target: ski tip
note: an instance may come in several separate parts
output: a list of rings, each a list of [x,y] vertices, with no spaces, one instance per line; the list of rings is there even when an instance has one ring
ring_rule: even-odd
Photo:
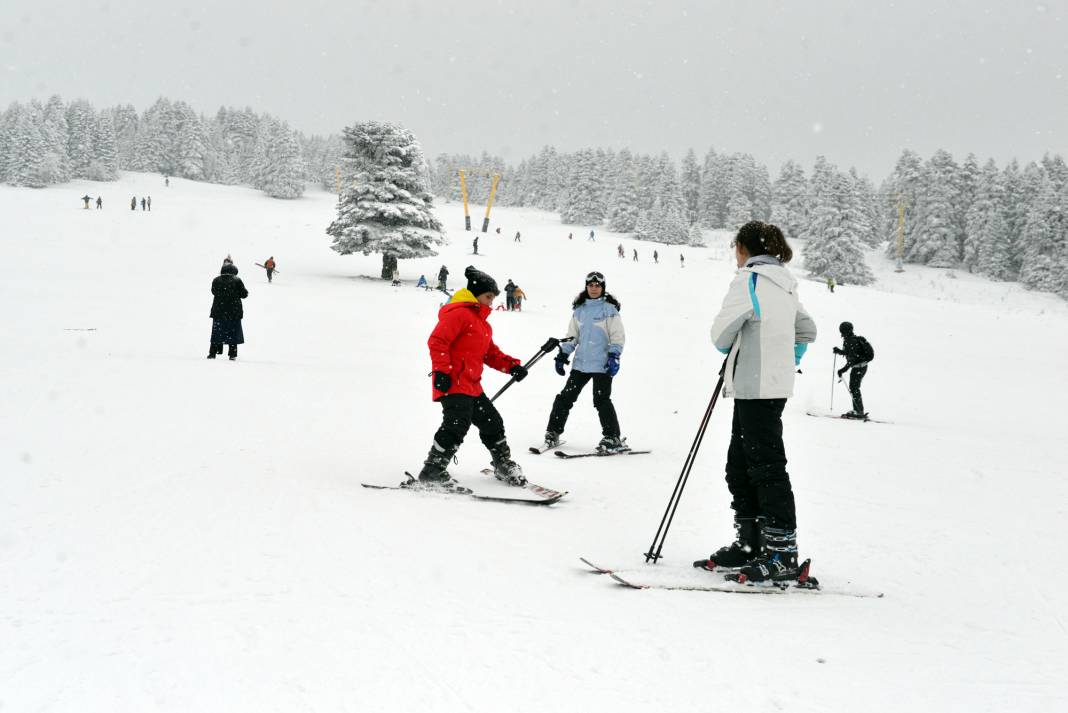
[[[613,572],[610,572],[609,575],[612,579],[621,585],[633,589],[648,589],[648,585],[641,585],[635,584],[624,579]]]

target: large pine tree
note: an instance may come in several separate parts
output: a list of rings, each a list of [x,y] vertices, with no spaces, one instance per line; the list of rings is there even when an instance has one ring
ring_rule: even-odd
[[[964,265],[971,271],[998,280],[1009,280],[1014,278],[1012,267],[1012,244],[1003,207],[1003,193],[1002,176],[991,158],[981,170],[976,181],[975,201],[969,208],[966,226],[968,237],[965,244]]]
[[[804,260],[805,266],[811,275],[822,278],[830,277],[840,284],[869,284],[875,279],[865,261],[860,239],[865,226],[856,223],[857,212],[853,207],[856,203],[849,177],[840,173],[820,155],[813,172],[813,205],[810,219],[805,235]]]
[[[802,235],[809,218],[810,203],[809,188],[803,168],[794,161],[787,161],[783,166],[779,177],[773,187],[771,222],[780,228],[788,239],[796,238]]]
[[[437,254],[433,247],[445,243],[443,228],[432,210],[433,198],[429,191],[425,161],[420,145],[411,132],[397,125],[383,122],[364,122],[344,129],[345,148],[342,160],[343,186],[338,208],[338,216],[326,230],[334,238],[332,248],[340,254],[382,254],[382,278],[390,278],[398,259],[433,256]]]

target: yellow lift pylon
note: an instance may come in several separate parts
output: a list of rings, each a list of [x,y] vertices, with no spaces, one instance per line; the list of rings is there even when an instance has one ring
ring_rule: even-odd
[[[463,202],[465,221],[465,230],[471,231],[471,220],[469,210],[469,194],[466,181],[466,174],[492,177],[491,187],[481,232],[488,232],[490,215],[501,174],[484,169],[476,168],[458,169]]]

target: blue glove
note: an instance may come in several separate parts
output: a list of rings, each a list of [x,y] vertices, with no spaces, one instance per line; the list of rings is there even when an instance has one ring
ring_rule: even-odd
[[[569,363],[568,356],[561,352],[560,351],[554,359],[556,372],[561,376],[566,376],[565,365]]]
[[[613,377],[619,372],[619,355],[613,353],[609,353],[607,362],[605,366],[607,375]]]
[[[803,356],[806,353],[808,345],[807,343],[795,343],[794,352],[795,366],[799,365]]]

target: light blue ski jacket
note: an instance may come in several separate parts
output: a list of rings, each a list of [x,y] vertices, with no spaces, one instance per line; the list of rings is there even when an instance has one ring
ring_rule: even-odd
[[[600,374],[606,373],[607,358],[610,353],[621,355],[625,341],[624,327],[618,310],[603,297],[596,299],[588,299],[574,310],[566,336],[574,338],[574,342],[562,342],[561,351],[566,354],[575,354],[572,369],[582,372]]]

